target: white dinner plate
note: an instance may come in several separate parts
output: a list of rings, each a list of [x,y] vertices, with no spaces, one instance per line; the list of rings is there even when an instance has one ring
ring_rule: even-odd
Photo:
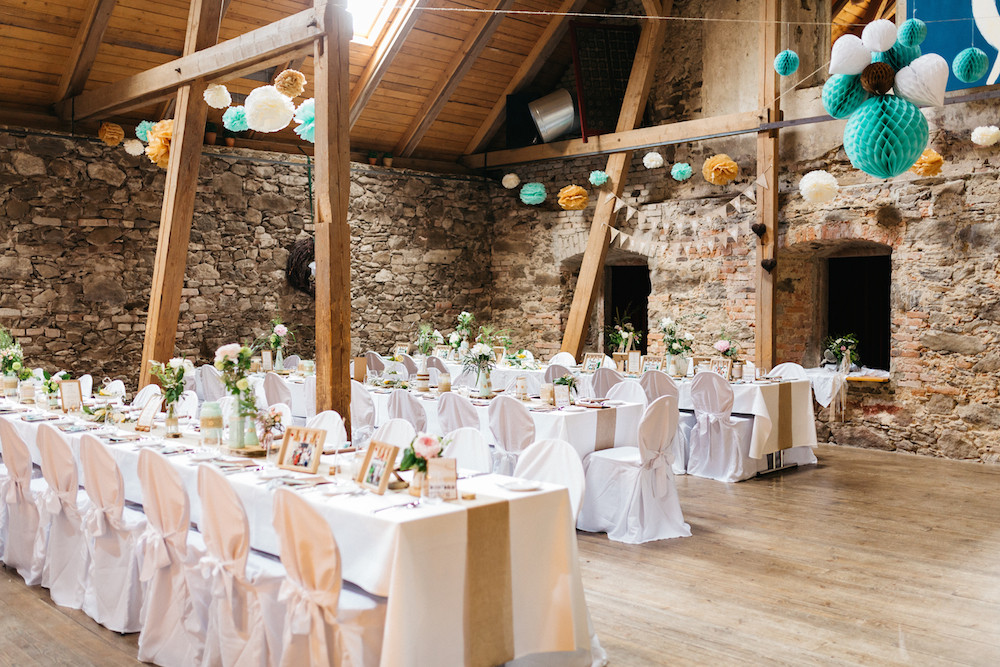
[[[618,400],[606,400],[605,399],[604,404],[608,406],[621,406],[626,404],[626,401]]]
[[[577,406],[567,406],[561,409],[562,412],[571,413],[576,413],[585,412],[589,409],[583,407]]]
[[[538,482],[531,480],[516,478],[510,478],[512,479],[497,482],[498,486],[510,491],[519,492],[526,492],[540,490],[542,487]]]

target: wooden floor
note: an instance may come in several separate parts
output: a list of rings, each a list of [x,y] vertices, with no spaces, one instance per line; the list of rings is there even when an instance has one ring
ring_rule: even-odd
[[[822,464],[732,486],[690,477],[677,478],[682,505],[694,536],[636,547],[609,542],[605,536],[580,533],[580,555],[588,601],[598,634],[614,666],[776,664],[1000,665],[1000,468],[858,449],[823,446],[816,450]],[[15,573],[0,569],[0,665],[135,665],[136,639],[105,631],[81,613],[54,607],[43,589],[26,587]]]

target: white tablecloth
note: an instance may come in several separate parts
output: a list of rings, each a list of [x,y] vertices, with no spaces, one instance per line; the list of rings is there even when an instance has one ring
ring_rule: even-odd
[[[529,370],[503,366],[496,367],[491,372],[492,385],[496,389],[505,389],[513,383],[517,378],[522,376],[526,378],[527,390],[530,395],[539,396],[540,388],[544,381],[544,376],[548,366],[546,365],[537,370]],[[584,374],[575,369],[573,373],[578,377],[578,391],[580,396],[593,396],[592,387],[592,373]]]
[[[371,513],[377,508],[409,502],[409,494],[398,494],[327,497],[316,490],[302,493],[328,520],[334,531],[342,555],[344,579],[388,600],[381,665],[463,665],[466,640],[464,620],[469,607],[477,602],[466,598],[465,579],[468,547],[466,506],[449,503]],[[551,651],[589,650],[586,605],[578,566],[576,535],[567,489],[544,483],[538,492],[514,493],[496,485],[504,477],[490,475],[459,481],[459,491],[471,491],[482,497],[500,498],[509,502],[511,586],[515,656]],[[272,494],[252,471],[228,475],[248,513],[252,547],[276,555],[280,551],[271,525]],[[131,444],[109,445],[122,472],[128,501],[142,502],[137,472],[138,450]],[[198,523],[201,509],[197,493],[197,465],[185,454],[169,458],[183,479],[191,501],[191,519]],[[35,463],[41,461],[35,441],[39,424],[25,422],[16,417],[0,416],[10,421],[28,445]],[[78,456],[80,435],[66,435],[74,454]]]
[[[292,400],[290,407],[294,417],[305,419],[309,413],[307,412],[306,405],[304,383],[304,377],[295,375],[282,378],[286,383],[290,391]],[[251,374],[248,379],[255,393],[257,400],[259,406],[266,406],[267,402],[263,387],[265,374]]]
[[[839,373],[833,369],[827,367],[805,369],[805,373],[809,376],[816,401],[823,407],[830,407],[833,397],[839,392],[844,381]],[[888,371],[867,368],[863,366],[860,370],[850,372],[847,377],[872,377],[889,378]]]

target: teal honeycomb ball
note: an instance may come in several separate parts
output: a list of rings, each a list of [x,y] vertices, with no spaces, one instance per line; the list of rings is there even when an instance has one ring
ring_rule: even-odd
[[[788,76],[796,72],[800,64],[799,56],[793,50],[784,50],[775,57],[774,64],[774,70],[781,76]]]
[[[903,23],[899,30],[897,37],[897,42],[905,47],[917,47],[921,45],[927,36],[927,24],[917,18],[911,18]]]
[[[989,59],[986,53],[980,49],[975,47],[970,47],[959,53],[953,61],[952,68],[955,75],[959,80],[965,83],[973,83],[985,76],[989,68]]]
[[[873,54],[872,62],[884,62],[890,65],[897,72],[908,65],[923,54],[919,46],[909,47],[902,45],[898,40],[889,51]]]
[[[537,205],[543,203],[547,197],[544,185],[533,181],[522,186],[519,196],[523,203],[529,205]]]
[[[845,118],[859,108],[864,101],[868,99],[869,93],[862,87],[859,75],[833,75],[824,85],[822,91],[822,101],[825,109],[830,116],[840,119]]]
[[[868,174],[880,178],[892,178],[905,172],[918,160],[929,141],[929,130],[927,121],[917,106],[902,98],[891,95],[873,97],[867,101],[849,118],[844,135],[844,147],[853,165]]]

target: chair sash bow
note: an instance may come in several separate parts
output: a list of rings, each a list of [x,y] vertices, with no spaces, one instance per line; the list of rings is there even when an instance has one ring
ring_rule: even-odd
[[[278,600],[287,603],[286,629],[295,635],[309,635],[311,664],[329,664],[331,651],[327,646],[323,626],[327,624],[336,627],[340,644],[346,639],[342,636],[343,629],[338,623],[336,616],[339,600],[339,592],[309,590],[288,577],[281,584]],[[339,647],[332,647],[332,653],[339,653]]]
[[[122,527],[119,518],[114,515],[116,508],[115,506],[103,507],[92,505],[86,512],[84,516],[84,525],[87,532],[94,537],[100,537],[106,534],[110,528],[120,529]]]
[[[670,489],[669,483],[669,479],[671,472],[671,465],[668,454],[669,449],[665,449],[661,451],[644,453],[644,460],[641,468],[648,473],[652,478],[652,488],[655,497],[661,498],[667,495]],[[647,454],[650,458],[645,458]]]
[[[237,560],[224,561],[210,554],[206,554],[199,561],[198,566],[203,577],[211,583],[211,591],[214,598],[227,598],[232,605],[235,576],[233,571],[237,565]]]
[[[142,534],[139,540],[138,548],[142,554],[142,564],[140,572],[140,580],[144,582],[150,581],[158,570],[170,565],[172,561],[168,541],[183,531],[177,531],[166,534],[160,532],[150,525]]]

